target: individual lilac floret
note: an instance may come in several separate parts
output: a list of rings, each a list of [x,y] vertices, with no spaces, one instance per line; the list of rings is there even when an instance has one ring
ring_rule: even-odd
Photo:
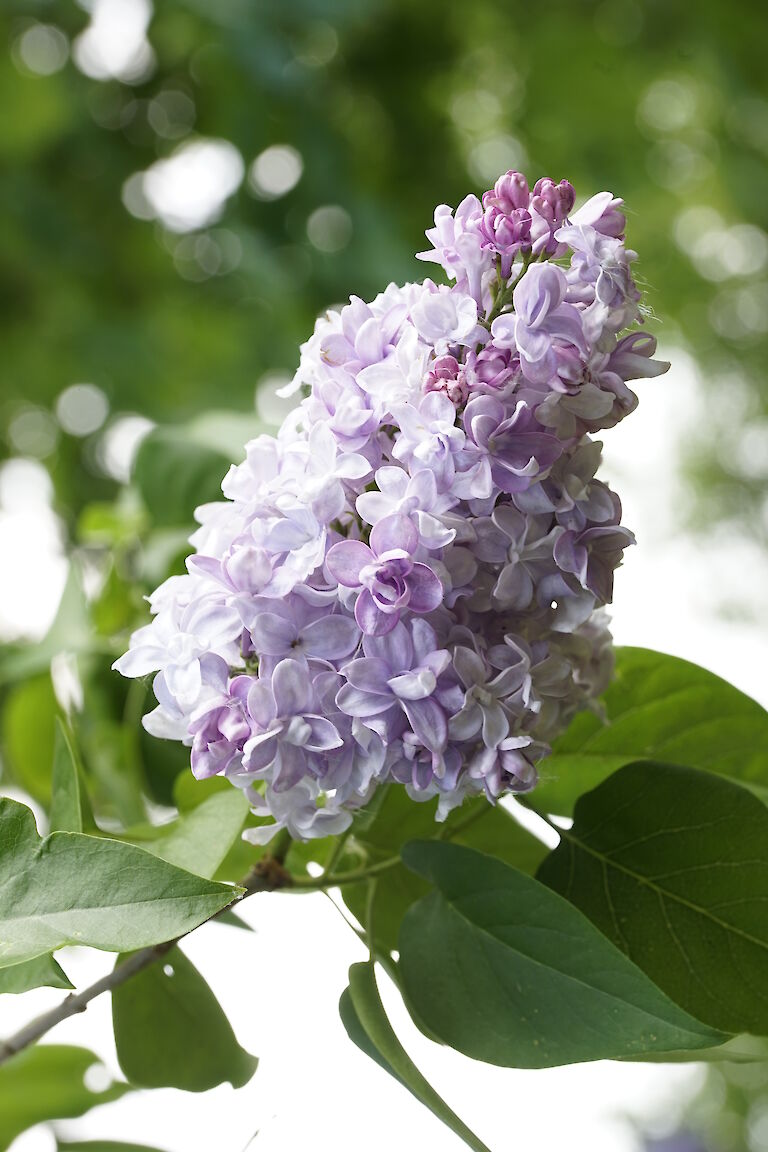
[[[509,276],[514,256],[519,252],[529,251],[531,247],[531,232],[532,218],[527,209],[521,208],[506,212],[495,206],[490,206],[485,209],[480,227],[483,243],[492,249],[503,258],[501,265],[502,276]]]
[[[376,489],[364,492],[356,500],[357,514],[371,526],[389,515],[399,514],[411,517],[416,524],[421,544],[429,550],[442,550],[455,539],[456,530],[445,525],[443,521],[445,516],[458,502],[458,498],[449,493],[438,493],[436,475],[427,468],[418,469],[411,475],[402,468],[389,466],[378,469],[375,475]]]
[[[483,246],[479,229],[483,211],[481,203],[475,195],[468,195],[454,212],[448,205],[439,205],[434,214],[435,227],[427,230],[426,235],[434,248],[417,254],[418,259],[439,263],[451,279],[455,280],[458,288],[465,288],[478,303],[482,303],[485,279],[492,273],[493,260],[491,252]]]
[[[254,682],[250,676],[237,676],[226,687],[226,676],[220,694],[189,724],[189,731],[192,735],[191,766],[194,776],[199,780],[237,768],[241,765],[244,745],[253,732],[253,723],[248,713],[247,702],[248,693]]]
[[[518,252],[530,252],[532,219],[529,209],[530,195],[527,180],[521,172],[509,171],[496,181],[494,188],[484,193],[482,201],[484,211],[479,227],[483,245],[500,256],[502,277],[507,278],[510,274],[514,258]]]
[[[249,776],[254,779],[267,776],[275,791],[284,791],[296,785],[308,774],[314,774],[310,757],[323,755],[341,746],[343,742],[335,726],[327,719],[315,711],[317,705],[309,672],[305,667],[293,660],[284,660],[278,664],[269,682],[263,679],[251,683],[246,700],[247,710],[256,732],[244,744],[242,764]]]
[[[620,561],[624,549],[635,542],[633,534],[622,525],[590,527],[579,533],[567,531],[558,537],[554,549],[554,559],[560,568],[577,576],[583,587],[591,592],[601,603],[608,603],[612,600],[614,572]]]
[[[365,635],[384,635],[395,627],[404,609],[421,614],[433,611],[442,601],[443,592],[440,580],[428,565],[414,561],[413,556],[419,545],[418,531],[409,517],[397,514],[380,520],[371,531],[370,546],[355,540],[340,541],[331,548],[325,561],[331,575],[344,587],[361,589],[355,605],[355,618]]]
[[[414,619],[409,630],[402,622],[384,636],[366,638],[363,646],[364,656],[347,664],[343,671],[348,682],[337,695],[337,704],[341,711],[364,720],[390,744],[403,733],[403,718],[407,719],[417,740],[437,756],[446,748],[448,725],[445,708],[452,710],[457,706],[456,690],[452,683],[441,684],[441,677],[450,665],[450,653],[438,647],[433,629],[424,621]]]
[[[493,802],[506,792],[523,793],[533,790],[539,777],[535,764],[547,750],[527,735],[505,737],[496,747],[482,749],[469,764],[468,771],[470,777],[482,782],[488,798]]]
[[[498,400],[490,396],[478,396],[469,401],[462,419],[469,439],[489,456],[493,481],[501,492],[508,493],[519,492],[529,488],[533,480],[552,465],[563,451],[562,441],[543,429],[526,403],[520,401],[512,412]]]
[[[591,226],[604,235],[616,238],[623,238],[626,222],[626,218],[620,207],[624,203],[622,199],[613,197],[611,192],[601,192],[594,196],[578,209],[570,215],[570,223],[577,225],[587,225]]]
[[[495,675],[478,653],[466,647],[458,646],[454,652],[453,663],[458,676],[466,691],[461,709],[451,719],[450,734],[454,738],[465,742],[480,734],[486,748],[497,748],[508,735],[510,726],[510,713],[504,708],[504,700],[512,695],[520,686],[519,670],[514,667],[507,668]]]
[[[494,320],[491,329],[494,340],[500,346],[514,347],[519,351],[521,368],[525,378],[535,384],[546,384],[557,372],[557,346],[560,342],[574,346],[580,353],[587,353],[580,313],[574,306],[564,302],[568,287],[567,275],[558,267],[547,263],[532,266],[513,291],[514,314],[500,316]]]
[[[314,605],[295,593],[284,601],[278,600],[260,599],[254,603],[254,611],[249,626],[252,648],[262,658],[261,672],[267,664],[272,667],[281,659],[290,658],[304,661],[311,659],[332,662],[348,657],[357,647],[360,639],[360,630],[355,620],[338,612],[329,613],[326,604]]]
[[[463,378],[458,360],[453,355],[442,355],[433,361],[424,383],[424,391],[444,392],[455,406],[459,406],[465,403],[468,397],[469,391],[467,381]]]
[[[555,233],[560,224],[565,220],[573,207],[575,200],[575,192],[572,185],[566,179],[557,184],[549,178],[542,178],[535,184],[530,201],[530,209],[532,216],[531,241],[532,252],[536,255],[545,254],[551,256],[559,255],[564,246],[559,242]]]
[[[542,178],[535,183],[531,199],[531,207],[539,215],[555,224],[563,221],[570,214],[575,202],[575,190],[568,180],[562,180],[557,184],[549,178]]]

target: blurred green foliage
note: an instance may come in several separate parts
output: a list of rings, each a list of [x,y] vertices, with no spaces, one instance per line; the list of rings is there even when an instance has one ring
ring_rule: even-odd
[[[0,307],[3,449],[43,454],[55,480],[59,508],[69,515],[113,486],[99,462],[98,437],[74,438],[44,420],[63,388],[87,380],[106,392],[112,413],[131,411],[168,423],[186,419],[212,404],[249,411],[258,380],[267,372],[290,372],[318,311],[354,292],[368,297],[389,282],[426,274],[414,257],[436,202],[456,203],[471,187],[480,191],[508,165],[573,180],[581,199],[605,186],[626,197],[630,241],[643,254],[639,269],[664,343],[686,342],[710,386],[716,419],[703,425],[691,449],[690,471],[700,494],[699,515],[760,523],[768,468],[768,397],[763,372],[768,334],[768,89],[764,61],[765,11],[760,0],[702,0],[693,8],[684,0],[553,0],[536,6],[480,0],[468,6],[428,0],[216,0],[162,0],[147,29],[153,60],[131,83],[84,75],[83,33],[108,5],[59,0],[4,0],[0,25]],[[289,145],[300,154],[304,172],[293,190],[270,201],[251,194],[247,177],[211,225],[180,233],[130,214],[122,200],[126,181],[197,137],[232,142],[247,167],[270,145]],[[326,217],[319,245],[308,240],[307,219],[330,204],[348,215]],[[29,404],[45,410],[20,420]]]

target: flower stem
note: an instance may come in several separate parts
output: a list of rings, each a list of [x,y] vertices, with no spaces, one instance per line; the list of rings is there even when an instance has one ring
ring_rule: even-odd
[[[399,854],[358,869],[334,875],[326,871],[318,877],[291,877],[291,883],[286,886],[300,889],[324,889],[356,883],[378,875],[398,865],[401,861]]]

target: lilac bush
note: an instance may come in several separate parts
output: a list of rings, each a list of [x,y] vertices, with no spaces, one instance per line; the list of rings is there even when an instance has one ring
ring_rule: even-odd
[[[653,359],[655,339],[632,326],[643,322],[641,300],[630,270],[636,254],[625,247],[622,202],[606,191],[574,211],[575,193],[568,181],[539,180],[531,191],[523,174],[508,171],[482,199],[468,195],[455,211],[440,205],[423,259],[439,264],[452,282],[391,285],[370,303],[357,299],[318,320],[290,390],[303,396],[276,435],[255,438],[223,482],[224,501],[199,508],[187,575],[168,580],[151,598],[152,622],[135,633],[117,668],[127,677],[153,673],[158,707],[144,719],[149,732],[188,744],[194,776],[223,775],[246,792],[257,815],[273,818],[248,834],[263,843],[282,827],[301,840],[342,831],[383,782],[399,784],[417,801],[437,797],[439,820],[470,795],[499,796],[532,788],[549,742],[604,690],[612,672],[611,646],[604,608],[612,596],[613,574],[633,536],[622,524],[619,498],[596,477],[601,447],[590,435],[618,423],[638,402],[627,381],[661,374],[669,365]]]

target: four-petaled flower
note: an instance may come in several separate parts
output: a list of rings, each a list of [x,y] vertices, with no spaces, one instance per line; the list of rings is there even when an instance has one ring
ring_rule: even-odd
[[[355,605],[355,618],[365,635],[384,635],[395,627],[404,608],[422,614],[432,612],[442,601],[443,591],[440,579],[428,565],[414,560],[413,556],[419,545],[419,534],[411,518],[396,513],[379,521],[372,529],[369,546],[360,541],[346,540],[333,545],[326,558],[326,565],[332,576],[344,587],[361,589]]]
[[[253,682],[247,694],[246,707],[257,731],[244,743],[242,763],[247,775],[253,779],[269,777],[273,790],[280,792],[294,787],[309,772],[308,756],[327,753],[341,746],[343,742],[335,726],[327,719],[315,711],[317,704],[310,675],[306,667],[296,661],[288,659],[277,664],[270,681],[262,679]]]

